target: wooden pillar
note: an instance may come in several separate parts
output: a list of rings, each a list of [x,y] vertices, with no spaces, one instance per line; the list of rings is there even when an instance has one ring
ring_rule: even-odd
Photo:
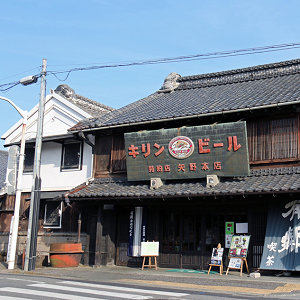
[[[96,234],[96,238],[95,257],[95,264],[96,266],[100,266],[101,264],[101,248],[103,229],[103,205],[100,205],[99,203],[98,208],[97,217]]]

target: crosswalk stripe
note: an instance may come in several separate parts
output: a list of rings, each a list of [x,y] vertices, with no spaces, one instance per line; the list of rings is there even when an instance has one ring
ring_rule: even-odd
[[[0,296],[0,300],[31,300],[33,299],[25,298],[15,297],[5,296]]]
[[[9,287],[3,287],[5,288],[0,288],[0,291],[7,292],[22,294],[29,295],[41,296],[43,297],[42,300],[45,297],[50,297],[59,299],[70,300],[105,300],[103,299],[87,297],[72,295],[57,293],[44,291],[25,289]],[[21,299],[23,300],[23,298],[14,298],[17,299]]]
[[[132,292],[148,294],[154,294],[163,296],[182,297],[189,295],[185,293],[166,292],[162,291],[148,290],[132,288],[113,286],[96,284],[80,282],[72,281],[61,281],[63,282],[59,282],[59,284],[63,284],[74,285],[78,286],[79,285],[87,287],[116,290],[120,290],[124,292]]]
[[[104,291],[100,290],[92,290],[79,288],[73,287],[69,287],[61,285],[45,284],[31,284],[27,286],[34,287],[36,287],[50,289],[62,290],[65,291],[82,293],[86,293],[103,296],[108,296],[121,298],[130,299],[150,299],[154,297],[148,296],[146,296],[148,297],[131,294],[117,293]]]

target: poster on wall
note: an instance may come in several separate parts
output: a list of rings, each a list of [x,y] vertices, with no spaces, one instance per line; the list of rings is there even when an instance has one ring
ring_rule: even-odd
[[[224,248],[213,248],[211,259],[211,264],[216,265],[221,265],[222,261],[223,254],[224,250]]]
[[[236,223],[236,234],[247,234],[248,232],[248,223]]]
[[[299,240],[300,236],[300,200],[294,200],[292,201],[282,201],[275,202],[269,207],[266,231],[263,253],[260,266],[261,269],[283,270],[294,271],[300,271],[300,258],[299,251],[300,244]]]
[[[234,235],[232,238],[230,246],[230,248],[228,256],[231,257],[239,257],[246,258],[247,256],[248,247],[249,247],[250,236],[240,236]]]
[[[225,222],[225,248],[230,248],[231,242],[234,232],[234,222]]]

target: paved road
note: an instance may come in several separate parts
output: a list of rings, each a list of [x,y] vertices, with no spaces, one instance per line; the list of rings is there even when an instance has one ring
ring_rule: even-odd
[[[6,265],[0,262],[0,299],[14,299],[9,297],[17,297],[17,299],[80,299],[104,299],[158,299],[162,300],[179,299],[185,299],[189,300],[196,299],[216,300],[233,299],[300,299],[300,272],[293,272],[292,277],[277,277],[273,274],[267,276],[263,274],[258,278],[253,278],[244,273],[241,278],[238,271],[220,277],[218,273],[208,274],[195,270],[180,270],[164,269],[153,270],[148,268],[143,271],[139,268],[134,268],[111,266],[96,268],[81,266],[77,268],[39,268],[30,272],[25,272],[18,269],[8,271]]]
[[[78,280],[64,280],[46,277],[42,277],[27,275],[6,274],[6,276],[0,276],[0,300],[31,299],[63,299],[74,300],[119,299],[157,299],[164,300],[183,299],[190,300],[199,299],[204,300],[247,299],[300,299],[300,293],[275,293],[267,295],[263,294],[250,294],[250,296],[244,288],[244,292],[231,290],[231,291],[210,290],[208,286],[203,287],[177,283],[168,284],[168,282],[163,283],[157,282],[154,283],[150,281],[146,282],[135,280],[122,281],[124,283],[104,282],[97,282]]]
[[[13,299],[67,299],[73,300],[114,299],[191,299],[189,293],[164,289],[142,288],[132,287],[129,285],[125,285],[101,283],[97,283],[78,281],[64,280],[60,280],[49,278],[42,278],[30,276],[23,276],[11,275],[7,277],[0,277],[0,299],[12,300]]]

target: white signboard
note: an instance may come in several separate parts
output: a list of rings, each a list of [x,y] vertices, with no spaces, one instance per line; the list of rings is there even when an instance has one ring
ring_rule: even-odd
[[[230,258],[230,259],[229,263],[228,268],[239,269],[241,268],[241,258]]]
[[[141,242],[141,256],[158,256],[159,254],[159,242]]]
[[[248,223],[236,223],[236,233],[239,234],[244,234],[248,233]]]

